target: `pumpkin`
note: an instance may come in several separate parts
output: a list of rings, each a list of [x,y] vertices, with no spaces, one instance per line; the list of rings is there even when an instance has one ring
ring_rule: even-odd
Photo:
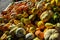
[[[46,11],[48,10],[45,11],[41,14],[40,19],[44,22],[48,21],[52,16],[53,12],[50,10]]]
[[[25,38],[26,40],[30,40],[34,38],[34,34],[33,33],[30,33],[26,34]]]
[[[36,36],[42,39],[44,38],[44,33],[39,30],[38,29],[35,33]]]
[[[15,32],[15,35],[18,37],[23,37],[26,33],[25,29],[23,28],[17,28]]]
[[[55,29],[49,29],[45,31],[44,34],[44,39],[47,40],[58,40],[59,38],[59,32]]]

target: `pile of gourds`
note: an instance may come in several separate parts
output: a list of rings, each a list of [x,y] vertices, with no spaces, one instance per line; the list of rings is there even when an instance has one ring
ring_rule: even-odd
[[[28,1],[30,2],[24,1],[16,3],[15,2],[13,3],[12,4],[7,10],[1,12],[0,17],[0,40],[60,40],[59,36],[60,38],[60,1],[58,0],[42,0],[34,2]]]

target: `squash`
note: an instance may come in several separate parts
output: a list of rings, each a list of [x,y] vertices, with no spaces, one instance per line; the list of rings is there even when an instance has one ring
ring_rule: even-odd
[[[33,33],[30,33],[26,34],[25,38],[26,40],[30,40],[34,38],[34,34]]]
[[[8,35],[6,39],[7,40],[12,40],[12,35]]]
[[[45,23],[45,27],[48,28],[53,28],[54,27],[52,23]]]
[[[57,22],[56,27],[60,28],[60,23],[58,23]]]
[[[29,20],[34,21],[36,17],[36,16],[37,15],[33,14],[29,16]]]
[[[21,18],[21,22],[23,22],[25,24],[30,24],[32,22],[27,18]]]
[[[45,38],[44,37],[44,33],[39,30],[38,29],[35,33],[35,35],[41,39]]]
[[[24,38],[20,38],[17,40],[24,40]]]
[[[44,34],[44,39],[47,40],[58,40],[59,38],[59,32],[55,29],[49,29],[45,31]]]
[[[5,31],[3,35],[2,35],[0,39],[3,40],[4,40],[8,37],[6,36],[10,33],[7,31]]]
[[[51,17],[52,17],[53,13],[51,10],[47,10],[45,11],[41,14],[40,19],[44,22],[48,21]]]
[[[2,17],[0,17],[0,23],[3,22],[4,18]]]
[[[25,29],[23,28],[17,28],[15,32],[15,35],[18,37],[23,37],[26,33]]]
[[[41,40],[37,37],[36,37],[32,40]]]
[[[55,0],[57,6],[60,6],[60,0]]]
[[[16,25],[19,27],[24,27],[24,24],[21,22]]]
[[[44,29],[44,22],[42,21],[38,21],[37,24],[38,28],[43,29]]]
[[[14,24],[18,25],[17,24],[21,22],[18,20],[14,20]]]
[[[29,32],[30,32],[34,33],[35,31],[35,27],[33,26],[34,27],[30,27]]]

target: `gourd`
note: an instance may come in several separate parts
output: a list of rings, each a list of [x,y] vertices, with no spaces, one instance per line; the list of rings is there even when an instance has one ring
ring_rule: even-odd
[[[29,20],[34,21],[35,17],[36,17],[35,14],[33,14],[29,16]]]
[[[26,34],[25,38],[26,40],[30,40],[34,38],[34,34],[33,33],[30,33]]]
[[[29,32],[30,32],[34,33],[35,31],[35,26],[31,27],[30,26]]]
[[[16,19],[20,19],[19,20],[23,17],[22,14],[17,14],[16,17]]]
[[[47,10],[45,11],[41,14],[40,19],[44,22],[45,22],[49,20],[53,14],[54,13],[50,10]]]
[[[14,20],[14,24],[18,25],[17,24],[21,22],[18,20]]]
[[[26,17],[30,16],[26,13],[28,12],[23,11],[22,17],[26,18]]]
[[[19,27],[24,27],[24,24],[21,22],[16,25]]]
[[[55,25],[57,26],[55,27],[60,33],[60,23],[56,23]]]
[[[32,22],[27,18],[22,18],[21,21],[22,22],[25,24],[30,24]]]
[[[4,40],[8,37],[6,36],[10,33],[7,31],[6,30],[2,36],[1,35],[1,40]]]
[[[2,17],[0,17],[0,23],[3,22],[4,18]]]
[[[49,29],[45,31],[44,34],[44,39],[47,40],[58,40],[59,38],[59,32],[55,29]]]
[[[37,37],[36,37],[32,40],[41,40]]]
[[[54,0],[56,1],[56,5],[59,6],[60,6],[60,0]]]
[[[26,33],[25,29],[23,28],[17,28],[15,32],[15,35],[18,37],[23,37]]]
[[[38,29],[35,33],[35,35],[41,39],[45,38],[44,37],[44,33],[39,30]]]
[[[12,35],[8,35],[7,38],[7,40],[12,40]]]
[[[44,29],[44,22],[42,21],[38,21],[37,24],[38,28],[43,29]]]
[[[53,28],[54,27],[52,23],[45,23],[45,27],[48,28]]]
[[[55,12],[53,16],[51,17],[53,18],[52,21],[53,19],[55,24],[56,23],[60,22],[59,18],[60,20],[60,16],[58,12]]]
[[[24,40],[24,38],[20,38],[17,40]]]
[[[51,4],[56,3],[57,6],[60,6],[60,0],[51,0]]]
[[[60,23],[58,23],[57,22],[56,27],[60,28]]]

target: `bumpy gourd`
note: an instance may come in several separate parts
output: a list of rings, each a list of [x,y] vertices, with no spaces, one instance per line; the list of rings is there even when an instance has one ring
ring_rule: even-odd
[[[18,37],[23,37],[26,33],[25,29],[23,28],[17,28],[15,32],[15,35]]]
[[[59,38],[59,34],[57,30],[55,29],[48,29],[48,30],[44,32],[44,36],[45,40],[58,40]]]
[[[46,11],[45,11],[41,14],[40,19],[45,22],[49,20],[52,16],[53,12],[50,10]]]
[[[32,33],[28,33],[29,34],[26,34],[25,38],[27,39],[25,40],[30,40],[34,38],[34,34]]]

